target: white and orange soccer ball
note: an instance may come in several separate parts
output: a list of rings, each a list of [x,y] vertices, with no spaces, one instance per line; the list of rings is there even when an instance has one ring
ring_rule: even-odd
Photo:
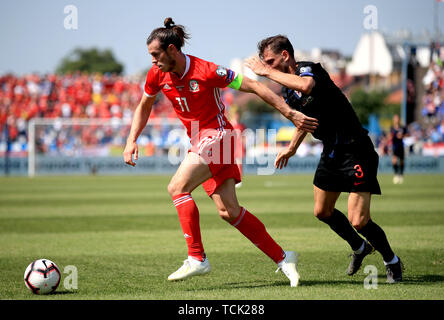
[[[57,288],[60,282],[61,276],[60,270],[55,263],[50,260],[46,259],[39,259],[32,262],[26,269],[24,275],[24,281],[26,286],[30,289],[32,293],[37,294],[46,294],[54,292]]]

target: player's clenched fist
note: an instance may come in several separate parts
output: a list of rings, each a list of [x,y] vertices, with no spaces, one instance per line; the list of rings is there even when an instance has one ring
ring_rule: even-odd
[[[125,163],[131,165],[131,166],[135,166],[136,164],[135,162],[138,158],[138,147],[136,143],[134,142],[130,142],[128,141],[124,150],[123,155]],[[133,160],[133,154],[134,156],[134,161]]]

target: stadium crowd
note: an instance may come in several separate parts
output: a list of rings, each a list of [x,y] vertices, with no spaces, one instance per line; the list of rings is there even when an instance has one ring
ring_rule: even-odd
[[[89,119],[97,118],[115,120],[122,120],[130,125],[133,111],[140,100],[143,90],[144,76],[137,76],[127,77],[110,74],[102,75],[98,74],[90,75],[79,73],[60,76],[52,74],[44,75],[32,74],[19,77],[10,74],[0,75],[0,153],[5,151],[9,142],[9,149],[14,152],[27,151],[27,123],[33,118],[66,119],[72,118]],[[63,148],[72,150],[72,144],[98,145],[110,142],[112,132],[106,127],[68,129],[67,133],[53,131],[59,131],[50,127],[38,132],[37,143],[40,152],[48,152]],[[153,107],[151,118],[175,117],[174,111],[166,100],[161,97]],[[120,139],[125,139],[126,131],[119,133]]]
[[[10,74],[0,75],[0,154],[8,150],[18,155],[25,155],[28,149],[28,121],[35,117],[42,118],[61,119],[80,118],[87,119],[100,118],[120,121],[128,125],[119,127],[118,132],[109,127],[63,127],[48,126],[36,132],[36,150],[41,153],[60,153],[70,155],[75,154],[76,147],[96,149],[104,144],[124,145],[133,112],[143,93],[144,75],[134,76],[120,76],[113,74],[84,74],[80,73],[61,75],[49,74],[45,75],[33,74],[18,76]],[[423,80],[426,91],[421,108],[423,119],[409,125],[408,134],[405,140],[406,147],[410,153],[421,154],[423,144],[444,142],[444,78],[443,63],[439,61],[432,62]],[[177,142],[177,137],[171,138],[172,126],[167,122],[161,121],[147,129],[141,137],[141,142],[145,149],[145,154],[150,155],[168,152],[170,147]],[[161,119],[176,119],[175,113],[167,99],[160,94],[149,117]],[[381,155],[389,153],[390,144],[388,134],[383,133],[374,139]],[[221,97],[230,97],[229,105],[234,96],[226,90]],[[320,149],[309,143],[313,150],[310,154]]]
[[[433,143],[444,142],[444,67],[442,61],[438,60],[436,63],[432,61],[426,74],[423,80],[423,85],[425,86],[426,92],[423,98],[422,113],[423,118],[426,129],[426,135],[428,140]]]

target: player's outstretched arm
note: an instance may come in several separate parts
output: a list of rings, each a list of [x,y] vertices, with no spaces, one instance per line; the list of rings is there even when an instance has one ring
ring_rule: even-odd
[[[288,159],[293,156],[304,139],[307,133],[307,132],[304,131],[299,129],[296,129],[293,134],[292,139],[288,147],[285,149],[279,152],[275,160],[275,167],[279,169],[286,167],[288,163]]]
[[[136,166],[135,162],[138,158],[138,147],[136,142],[138,137],[148,122],[149,116],[151,112],[152,106],[155,100],[155,96],[153,97],[149,97],[144,94],[141,99],[140,103],[136,108],[133,116],[132,123],[129,136],[128,135],[126,146],[123,153],[124,162],[132,166]],[[133,160],[133,154],[134,156],[134,161]]]
[[[267,103],[272,106],[288,119],[299,129],[312,133],[317,128],[318,124],[318,120],[314,118],[309,117],[302,113],[292,109],[288,106],[282,98],[278,96],[267,87],[261,83],[244,76],[239,90],[246,92],[255,93],[260,97]]]
[[[266,77],[286,87],[303,93],[309,95],[315,84],[315,80],[311,77],[303,77],[293,74],[281,72],[278,70],[272,68],[265,63],[257,57],[251,57],[245,61],[245,65],[258,75]]]

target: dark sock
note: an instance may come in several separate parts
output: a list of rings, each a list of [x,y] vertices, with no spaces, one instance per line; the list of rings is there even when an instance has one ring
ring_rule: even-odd
[[[352,226],[348,220],[343,213],[336,209],[334,209],[332,215],[326,218],[318,219],[330,226],[330,228],[346,241],[347,241],[350,246],[354,251],[359,249],[362,245],[364,240],[363,240]]]
[[[400,175],[403,175],[404,171],[404,163],[401,163],[400,166],[399,171]]]
[[[393,169],[395,174],[398,174],[399,170],[399,166],[397,162],[396,164],[393,164]]]
[[[378,252],[380,252],[385,262],[389,262],[394,258],[394,254],[387,239],[386,235],[382,228],[375,223],[370,219],[367,224],[358,231],[361,234],[367,239]]]

